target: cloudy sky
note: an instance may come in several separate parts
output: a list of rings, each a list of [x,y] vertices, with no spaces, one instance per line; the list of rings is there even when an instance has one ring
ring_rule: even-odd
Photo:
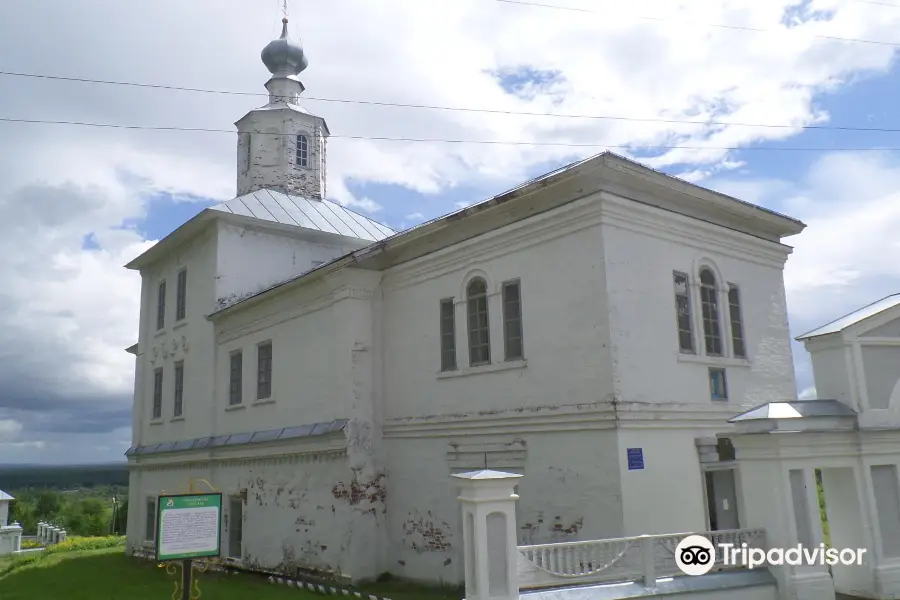
[[[395,228],[404,228],[507,189],[520,181],[608,147],[663,170],[800,218],[809,229],[789,242],[796,248],[785,273],[794,335],[899,289],[900,263],[894,258],[900,226],[900,152],[900,133],[857,129],[900,129],[900,71],[893,65],[900,38],[900,0],[646,0],[627,4],[610,0],[551,0],[542,6],[507,0],[290,0],[291,31],[306,47],[311,66],[304,74],[308,108],[326,118],[330,126],[329,194]],[[231,133],[121,129],[0,121],[0,349],[0,462],[89,462],[120,460],[129,443],[133,363],[123,349],[135,342],[140,280],[121,266],[211,202],[232,197],[235,184],[235,135]],[[0,72],[263,94],[267,75],[258,53],[280,30],[280,0],[78,0],[3,0],[0,4]],[[0,118],[231,130],[235,120],[264,101],[264,97],[80,82],[0,74]],[[546,145],[379,141],[352,136],[540,143]],[[805,351],[795,346],[799,392],[810,396],[811,376]],[[486,109],[492,112],[387,107],[366,102]]]

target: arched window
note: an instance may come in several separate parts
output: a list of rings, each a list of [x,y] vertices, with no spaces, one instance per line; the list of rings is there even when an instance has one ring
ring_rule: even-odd
[[[708,267],[700,270],[700,286],[702,315],[706,355],[722,356],[722,344],[718,302],[718,292],[715,275]]]
[[[296,136],[296,150],[295,167],[299,168],[303,167],[307,167],[309,154],[308,137],[304,134],[300,134]]]
[[[487,288],[484,279],[474,278],[469,283],[466,290],[467,298],[469,355],[470,365],[475,366],[490,363],[490,349]]]

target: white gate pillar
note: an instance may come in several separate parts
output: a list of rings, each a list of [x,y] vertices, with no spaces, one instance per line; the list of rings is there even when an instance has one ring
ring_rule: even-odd
[[[519,600],[517,543],[515,511],[516,501],[515,487],[521,475],[487,470],[452,475],[457,479],[460,492],[459,497],[462,507],[466,600]]]
[[[789,549],[800,544],[811,550],[817,548],[821,540],[821,528],[814,470],[784,457],[790,453],[780,445],[792,443],[788,436],[802,435],[789,433],[779,436],[763,433],[730,434],[735,449],[742,484],[745,527],[765,529],[767,548]],[[777,580],[780,600],[836,600],[833,581],[825,566],[791,565],[770,565],[769,570]]]

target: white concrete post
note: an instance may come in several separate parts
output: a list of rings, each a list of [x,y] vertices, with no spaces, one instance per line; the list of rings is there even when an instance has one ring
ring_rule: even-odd
[[[646,588],[654,588],[656,584],[655,557],[655,538],[647,536],[641,536],[640,543],[642,563],[643,583]]]
[[[67,537],[67,531],[63,529],[59,531],[59,542],[65,542]]]
[[[462,507],[466,600],[519,600],[518,574],[518,559],[515,512],[516,501],[515,486],[521,475],[488,470],[452,475],[457,479],[460,492],[459,497]]]
[[[45,523],[44,522],[40,522],[37,524],[37,528],[36,535],[40,543],[43,543],[43,531]]]

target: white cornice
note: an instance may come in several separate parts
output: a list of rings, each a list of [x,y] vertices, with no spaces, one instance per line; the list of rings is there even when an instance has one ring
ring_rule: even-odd
[[[165,465],[186,464],[229,461],[282,459],[286,457],[328,455],[336,453],[346,453],[346,436],[342,431],[306,438],[297,438],[254,445],[221,446],[209,449],[129,456],[129,464],[147,467]]]
[[[711,251],[734,258],[782,269],[792,249],[788,246],[756,237],[675,213],[668,213],[661,209],[642,205],[625,198],[605,192],[602,195],[602,223],[639,233],[648,234],[658,238],[705,251]]]
[[[600,221],[600,204],[598,196],[589,196],[557,208],[502,227],[476,237],[468,239],[425,256],[402,263],[388,270],[384,282],[385,290],[402,289],[442,275],[447,272],[470,265],[486,258],[496,258],[598,225]],[[599,242],[597,249],[598,255],[601,250]]]

